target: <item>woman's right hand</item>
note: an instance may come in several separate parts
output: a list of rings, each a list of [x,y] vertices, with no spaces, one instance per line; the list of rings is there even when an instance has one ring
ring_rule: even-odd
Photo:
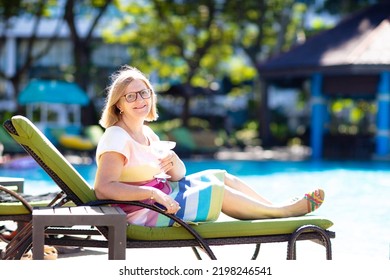
[[[166,213],[172,214],[176,214],[181,208],[178,202],[176,201],[171,197],[160,190],[156,189],[154,191],[154,200],[158,203],[166,208]]]

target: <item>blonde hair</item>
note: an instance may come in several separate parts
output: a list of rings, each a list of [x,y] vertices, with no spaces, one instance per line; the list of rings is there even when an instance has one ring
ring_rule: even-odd
[[[134,67],[123,65],[120,69],[111,76],[112,84],[107,88],[108,92],[106,100],[105,105],[102,112],[102,116],[99,122],[102,127],[107,128],[112,126],[120,120],[120,112],[116,105],[121,97],[125,94],[125,91],[127,87],[132,81],[136,80],[140,80],[144,82],[148,88],[152,90],[151,98],[152,106],[150,111],[146,118],[146,121],[155,121],[158,117],[156,102],[157,101],[157,97],[150,82],[143,73]]]

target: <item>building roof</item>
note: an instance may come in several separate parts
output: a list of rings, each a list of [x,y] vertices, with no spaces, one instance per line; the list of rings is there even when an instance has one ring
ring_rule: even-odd
[[[390,3],[380,3],[348,16],[333,28],[322,32],[310,38],[302,44],[294,47],[287,52],[278,55],[270,59],[259,65],[259,70],[263,77],[299,77],[311,75],[314,72],[330,73],[334,74],[341,73],[363,74],[372,73],[376,73],[386,70],[390,71]]]
[[[53,80],[47,80],[33,79],[18,96],[18,102],[22,105],[36,103],[51,103],[68,104],[72,104],[87,105],[89,102],[89,98],[87,94],[76,84],[63,81]]]

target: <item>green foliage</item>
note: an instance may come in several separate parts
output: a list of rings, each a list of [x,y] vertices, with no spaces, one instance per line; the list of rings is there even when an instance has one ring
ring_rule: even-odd
[[[172,119],[164,121],[158,121],[150,123],[148,125],[155,130],[163,132],[168,132],[176,128],[180,128],[183,124],[182,120],[179,118],[174,118],[176,119]],[[203,119],[193,117],[189,119],[189,128],[196,130],[203,129],[210,129],[210,125],[208,121]]]
[[[238,95],[259,90],[250,85],[244,85],[243,81],[254,80],[258,77],[257,64],[271,55],[290,48],[302,33],[308,33],[304,29],[303,21],[309,1],[279,0],[226,0],[222,1],[214,0],[182,1],[176,0],[114,0],[110,10],[114,14],[103,33],[105,42],[127,44],[131,59],[128,63],[141,69],[146,73],[156,75],[161,83],[155,86],[160,89],[166,89],[171,83],[182,83],[206,87],[224,77],[229,77],[234,85],[230,95]],[[39,4],[45,3],[47,5],[42,12],[44,16],[50,16],[50,7],[58,5],[58,0],[37,1],[31,0],[0,0],[0,19],[6,20],[14,16],[32,14],[37,11]],[[359,1],[355,4],[351,1],[341,1],[325,0],[324,9],[338,12],[351,11],[372,1]],[[83,12],[90,11],[89,15],[106,4],[108,0],[83,0],[75,2]],[[367,111],[359,107],[350,110],[350,122],[355,125],[362,122],[367,115]],[[259,107],[260,97],[249,101],[249,116],[255,118]],[[251,137],[250,134],[259,130],[245,126],[237,135],[244,142]],[[285,135],[279,121],[270,129],[278,135]],[[178,120],[174,120],[169,126],[182,125]],[[324,28],[323,21],[314,26],[319,29]],[[74,75],[75,70],[70,68],[66,75]],[[198,122],[197,126],[205,127],[204,123]],[[335,112],[339,105],[334,104]]]
[[[211,0],[189,1],[174,1],[151,0],[147,1],[120,1],[116,3],[121,16],[117,19],[104,30],[104,37],[107,43],[119,42],[129,44],[130,63],[145,72],[155,74],[159,79],[158,89],[165,90],[173,83],[179,83],[202,87],[208,87],[216,81],[220,81],[224,77],[229,77],[234,85],[231,94],[236,95],[259,90],[252,86],[248,89],[243,87],[243,82],[258,78],[257,66],[262,60],[273,53],[288,49],[297,39],[297,33],[302,32],[303,24],[303,16],[306,11],[306,5],[292,0],[251,0],[241,1],[231,0],[221,1]],[[256,118],[259,102],[251,102],[252,106],[248,116]],[[187,116],[181,116],[186,120]]]
[[[270,127],[271,132],[274,138],[280,142],[283,142],[287,140],[289,133],[289,131],[286,123],[285,122],[281,123],[283,122],[276,123],[278,122],[271,122]]]
[[[329,107],[330,120],[328,125],[329,129],[332,134],[366,134],[373,133],[375,129],[375,123],[374,123],[377,107],[375,102],[371,102],[364,100],[341,99],[337,99],[332,101]]]
[[[207,86],[212,82],[222,77],[225,68],[223,66],[234,54],[234,44],[238,30],[237,25],[231,22],[224,22],[222,12],[216,8],[216,1],[209,0],[180,2],[176,1],[138,1],[118,6],[123,15],[121,19],[104,31],[104,37],[109,43],[120,42],[126,42],[130,46],[129,50],[131,58],[130,64],[134,65],[149,73],[154,72],[162,79],[166,78],[197,86]],[[240,68],[246,68],[242,62]]]
[[[253,66],[263,59],[276,52],[287,49],[296,41],[296,35],[302,30],[303,16],[306,10],[306,5],[292,0],[251,0],[243,1],[227,0],[224,9],[224,15],[227,21],[235,23],[238,31],[235,40],[241,48],[242,47],[251,60]]]
[[[260,145],[261,143],[260,139],[258,137],[258,133],[259,125],[257,121],[248,121],[248,122],[244,124],[242,128],[236,131],[233,134],[228,141],[231,145],[244,146],[253,146]]]

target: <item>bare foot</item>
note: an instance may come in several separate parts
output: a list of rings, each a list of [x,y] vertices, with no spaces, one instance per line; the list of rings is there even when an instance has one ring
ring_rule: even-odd
[[[306,193],[304,197],[293,202],[290,205],[286,206],[286,217],[290,217],[301,216],[309,213],[314,211],[319,208],[322,204],[324,200],[325,194],[323,190],[321,189],[317,189],[309,193]]]

